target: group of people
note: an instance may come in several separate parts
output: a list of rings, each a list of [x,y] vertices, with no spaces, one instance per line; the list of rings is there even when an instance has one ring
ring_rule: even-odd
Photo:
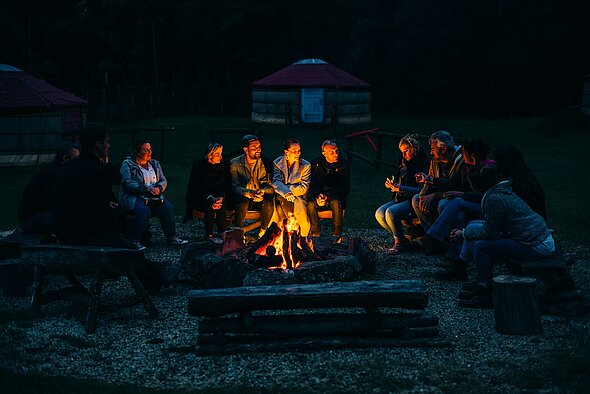
[[[379,224],[393,236],[393,244],[388,253],[395,255],[421,249],[428,254],[445,253],[447,268],[435,274],[441,280],[466,280],[468,263],[473,263],[477,273],[476,281],[463,284],[458,305],[469,307],[485,307],[491,304],[492,263],[498,259],[534,259],[555,253],[555,242],[545,221],[546,213],[543,189],[516,147],[509,145],[498,147],[489,158],[488,144],[480,138],[470,138],[460,147],[448,131],[436,131],[428,140],[431,158],[426,155],[416,134],[408,134],[399,141],[400,158],[396,174],[385,181],[385,187],[392,192],[391,200],[376,209],[375,217]],[[140,139],[133,143],[129,155],[118,170],[109,161],[109,136],[106,127],[88,124],[80,133],[78,143],[65,142],[57,152],[54,162],[44,167],[28,181],[22,195],[18,215],[24,232],[56,236],[62,244],[108,246],[140,249],[149,244],[149,220],[152,215],[158,217],[168,245],[179,246],[188,242],[177,237],[174,207],[164,196],[168,183],[159,162],[153,158],[150,140]],[[251,210],[260,210],[261,224],[258,236],[262,236],[271,223],[295,217],[302,237],[320,236],[319,210],[332,211],[332,236],[335,243],[342,242],[342,223],[350,188],[350,164],[339,153],[335,140],[325,140],[321,145],[321,156],[310,162],[301,157],[301,143],[295,139],[287,139],[283,146],[283,154],[272,161],[262,155],[262,143],[258,136],[251,134],[241,138],[243,154],[223,162],[223,146],[215,142],[207,144],[203,157],[193,162],[186,193],[186,219],[192,218],[194,210],[203,211],[206,237],[211,238],[227,229],[230,210],[234,212],[233,225],[244,228],[246,213]],[[137,275],[154,291],[171,282],[174,276],[165,274],[158,265],[146,261],[144,272]],[[120,185],[118,198],[112,191],[114,185]]]
[[[214,228],[220,233],[228,226],[228,211],[234,210],[234,224],[239,227],[243,227],[246,214],[249,210],[257,210],[261,212],[261,224],[258,236],[262,236],[272,221],[277,222],[287,217],[293,216],[299,225],[301,237],[315,237],[320,235],[319,217],[318,210],[331,210],[333,218],[332,227],[333,242],[342,242],[342,223],[348,195],[350,191],[350,167],[348,162],[339,155],[338,146],[334,140],[326,140],[321,145],[321,156],[311,162],[301,158],[301,143],[295,139],[289,139],[284,142],[282,155],[272,161],[262,155],[262,145],[259,136],[251,134],[243,137],[241,141],[244,154],[223,163],[223,145],[214,142],[207,145],[203,157],[193,164],[186,193],[186,219],[192,218],[194,210],[203,211],[206,236],[210,238],[215,237]]]
[[[419,143],[417,135],[406,135],[398,142],[401,156],[396,174],[385,181],[385,187],[393,192],[391,200],[378,208],[374,214],[378,223],[393,236],[394,243],[387,253],[395,255],[421,249],[431,255],[445,253],[446,268],[436,274],[437,279],[466,281],[468,263],[473,262],[477,273],[476,281],[463,283],[458,305],[466,307],[489,307],[491,303],[492,263],[497,260],[522,260],[546,257],[555,252],[555,242],[545,220],[546,214],[544,193],[540,183],[525,163],[518,149],[512,145],[504,145],[496,149],[490,159],[488,145],[484,140],[477,138],[468,139],[462,146],[457,146],[451,134],[443,130],[432,133],[428,142],[432,159],[428,159]]]

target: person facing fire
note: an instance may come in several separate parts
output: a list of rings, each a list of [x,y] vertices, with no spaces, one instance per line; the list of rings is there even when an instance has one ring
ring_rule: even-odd
[[[322,156],[311,162],[311,182],[309,192],[309,200],[307,206],[311,226],[310,233],[311,236],[320,236],[319,218],[318,211],[323,210],[328,210],[332,211],[333,220],[332,225],[332,234],[335,242],[340,244],[342,231],[343,212],[346,207],[347,197],[350,191],[350,167],[348,161],[340,157],[338,147],[334,140],[325,140],[321,146]]]
[[[280,221],[292,213],[300,226],[301,236],[307,237],[310,229],[309,220],[307,214],[307,196],[311,178],[311,164],[306,160],[301,158],[301,151],[300,142],[296,139],[287,139],[284,144],[284,155],[275,159],[273,163],[274,167],[272,185],[276,193],[276,212]]]
[[[194,209],[204,212],[204,222],[206,235],[209,239],[214,238],[214,226],[216,223],[218,234],[221,234],[227,227],[227,203],[226,196],[229,190],[230,185],[229,168],[227,163],[222,161],[223,157],[223,145],[216,142],[209,142],[205,148],[204,156],[193,163],[190,175],[185,198],[186,204],[186,213],[185,218],[192,218]]]
[[[274,209],[274,204],[273,197],[274,191],[271,184],[272,176],[272,161],[261,155],[262,151],[261,143],[258,136],[250,134],[244,136],[241,141],[244,154],[232,159],[230,163],[231,186],[235,203],[235,225],[239,227],[244,227],[244,220],[248,210],[260,210],[261,214],[261,224],[259,234],[263,234],[266,230],[271,220]]]

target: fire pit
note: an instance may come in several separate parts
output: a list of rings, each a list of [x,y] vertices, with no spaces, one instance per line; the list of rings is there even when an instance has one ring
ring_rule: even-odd
[[[299,228],[293,217],[287,217],[278,224],[273,222],[262,237],[250,245],[243,244],[243,229],[236,228],[228,229],[223,235],[218,244],[194,243],[187,247],[182,257],[183,269],[182,281],[204,288],[236,287],[246,285],[292,284],[297,283],[304,284],[354,280],[361,274],[375,272],[374,254],[361,238],[353,238],[343,244],[334,244],[331,239],[319,237],[312,240],[300,236]]]

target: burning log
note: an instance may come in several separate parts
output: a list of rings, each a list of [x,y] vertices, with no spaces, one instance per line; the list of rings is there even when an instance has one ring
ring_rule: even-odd
[[[280,255],[276,255],[276,248],[272,245],[270,245],[265,249],[266,255],[262,255],[254,254],[254,260],[250,262],[257,267],[262,268],[276,267],[282,265],[282,259]]]

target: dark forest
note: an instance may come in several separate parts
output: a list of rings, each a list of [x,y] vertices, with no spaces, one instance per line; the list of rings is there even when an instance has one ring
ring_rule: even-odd
[[[20,68],[57,86],[89,100],[89,118],[116,122],[151,116],[246,115],[250,112],[251,83],[302,58],[320,58],[372,84],[373,112],[381,114],[420,116],[506,117],[538,115],[580,103],[584,76],[590,72],[588,49],[590,1],[524,0],[431,1],[425,0],[326,0],[322,1],[190,0],[175,1],[155,0],[26,0],[4,2],[0,16],[0,33],[4,39],[0,51],[0,61]]]

